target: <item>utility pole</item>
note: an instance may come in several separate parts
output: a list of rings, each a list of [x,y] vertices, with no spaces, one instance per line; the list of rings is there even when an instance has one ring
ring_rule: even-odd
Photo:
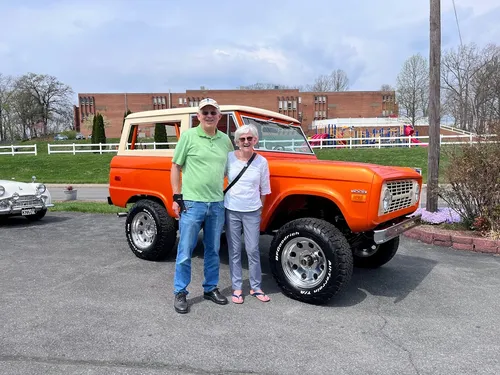
[[[428,159],[427,192],[426,210],[430,212],[436,212],[438,208],[438,187],[439,170],[440,148],[440,71],[441,49],[441,21],[440,0],[430,0],[430,47],[429,70],[429,136]]]

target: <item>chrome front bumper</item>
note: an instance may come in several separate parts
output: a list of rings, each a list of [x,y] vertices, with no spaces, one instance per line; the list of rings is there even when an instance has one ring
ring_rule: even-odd
[[[421,217],[421,214],[413,216],[406,216],[406,219],[399,223],[391,225],[386,228],[375,230],[373,231],[374,235],[374,242],[377,244],[381,244],[386,242],[398,236],[404,232],[410,229],[419,225],[418,219]]]

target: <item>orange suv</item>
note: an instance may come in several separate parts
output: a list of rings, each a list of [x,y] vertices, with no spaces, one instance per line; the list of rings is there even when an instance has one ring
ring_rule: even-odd
[[[247,106],[225,105],[220,108],[223,115],[217,129],[226,133],[233,139],[236,128],[245,124],[254,124],[259,132],[259,142],[255,149],[269,161],[272,194],[267,197],[262,213],[261,232],[273,236],[269,252],[270,268],[277,283],[285,295],[304,302],[318,304],[325,303],[348,285],[354,267],[377,268],[390,261],[398,250],[400,234],[418,224],[418,217],[413,215],[419,205],[422,176],[410,167],[391,167],[361,163],[318,160],[304,134],[299,122],[295,119],[279,113]],[[126,235],[129,246],[136,256],[148,260],[160,260],[175,250],[178,223],[172,210],[172,192],[170,184],[171,161],[178,138],[183,131],[198,125],[195,107],[138,112],[128,115],[125,121],[118,150],[110,165],[109,204],[121,207],[132,205],[126,216]],[[166,142],[152,142],[155,132],[167,133]]]

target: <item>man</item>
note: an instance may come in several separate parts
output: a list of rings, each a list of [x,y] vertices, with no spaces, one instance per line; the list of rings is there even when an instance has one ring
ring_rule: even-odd
[[[187,288],[191,280],[191,259],[193,251],[196,246],[199,232],[203,224],[204,264],[204,298],[222,305],[229,303],[227,298],[220,293],[218,289],[220,259],[219,255],[220,239],[224,224],[225,216],[223,185],[228,152],[233,151],[234,148],[227,134],[217,130],[217,125],[221,117],[219,106],[215,100],[207,98],[200,101],[198,112],[199,125],[182,133],[174,152],[171,173],[171,185],[174,196],[173,209],[179,219],[179,239],[174,280],[174,306],[176,313],[188,313],[188,304],[186,298],[188,293]]]

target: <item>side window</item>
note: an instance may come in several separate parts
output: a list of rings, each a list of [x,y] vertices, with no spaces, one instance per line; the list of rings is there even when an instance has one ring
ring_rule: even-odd
[[[237,128],[235,118],[233,113],[223,113],[217,127],[218,130],[225,133],[229,136],[232,141],[234,140],[234,134]],[[191,127],[195,127],[199,125],[199,121],[196,115],[191,115]]]
[[[178,141],[179,135],[180,122],[168,122],[166,123],[147,123],[133,124],[130,129],[131,129],[129,136],[127,148],[130,150],[161,149],[174,149]]]

